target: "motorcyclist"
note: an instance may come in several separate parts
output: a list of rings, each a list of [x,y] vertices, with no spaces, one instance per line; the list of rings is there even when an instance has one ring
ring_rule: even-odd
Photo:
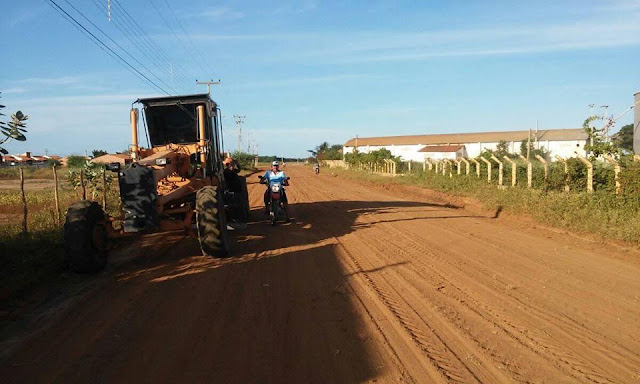
[[[313,169],[316,174],[319,174],[319,170],[320,166],[318,162],[317,162],[313,165]]]
[[[268,205],[270,198],[270,187],[273,182],[280,182],[284,186],[288,185],[288,179],[284,171],[279,170],[279,161],[273,161],[271,169],[264,174],[261,179],[267,184],[267,188],[264,194],[264,200],[266,212],[268,215],[269,211]],[[282,197],[282,201],[287,205],[287,199],[286,194],[284,188],[281,191]]]

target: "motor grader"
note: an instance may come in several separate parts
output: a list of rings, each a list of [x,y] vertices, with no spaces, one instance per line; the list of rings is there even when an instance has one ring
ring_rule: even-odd
[[[120,216],[114,217],[107,215],[98,203],[84,200],[72,204],[67,211],[64,229],[64,237],[67,262],[71,269],[78,272],[97,272],[106,266],[108,251],[116,239],[155,232],[174,231],[185,231],[198,239],[203,254],[215,257],[226,257],[229,252],[227,234],[228,223],[245,224],[248,213],[248,199],[246,191],[246,180],[241,177],[241,188],[230,189],[224,177],[222,157],[222,136],[220,111],[216,103],[206,94],[138,99],[134,104],[141,104],[148,148],[142,148],[138,143],[139,110],[132,107],[130,114],[132,141],[130,148],[131,162],[125,166],[115,162],[107,165],[107,169],[117,173],[121,204]]]

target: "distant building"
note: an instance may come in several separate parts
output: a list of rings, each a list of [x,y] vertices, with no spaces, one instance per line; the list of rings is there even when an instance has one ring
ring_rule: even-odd
[[[6,166],[29,165],[43,165],[49,160],[60,160],[60,157],[55,155],[47,156],[49,155],[32,155],[31,152],[24,152],[26,153],[11,155],[7,155],[0,157],[1,163]]]
[[[531,141],[534,149],[544,149],[550,152],[551,160],[557,155],[563,157],[574,157],[578,155],[587,156],[584,147],[589,136],[583,129],[553,129],[551,130],[490,132],[397,136],[354,138],[346,142],[343,147],[343,154],[351,153],[357,148],[359,152],[368,152],[386,148],[395,156],[401,157],[405,161],[409,160],[423,162],[426,158],[439,159],[453,159],[461,157],[474,158],[487,149],[495,150],[500,141],[506,141],[509,153],[520,154],[521,143],[531,135]]]

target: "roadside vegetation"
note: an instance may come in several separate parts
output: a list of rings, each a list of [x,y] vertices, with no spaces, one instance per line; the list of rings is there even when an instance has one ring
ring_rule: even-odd
[[[414,162],[411,173],[407,172],[394,178],[352,170],[344,171],[343,175],[349,178],[384,183],[413,185],[457,196],[475,199],[487,209],[494,210],[500,208],[512,214],[529,216],[544,224],[589,233],[606,238],[625,241],[640,246],[640,164],[624,157],[620,194],[616,195],[613,170],[604,163],[599,163],[594,173],[594,193],[585,192],[585,167],[577,161],[569,162],[569,192],[564,191],[565,185],[564,169],[562,164],[552,164],[549,180],[544,180],[544,167],[538,162],[533,169],[534,181],[532,189],[526,188],[526,169],[522,163],[518,168],[520,185],[513,188],[509,186],[501,189],[496,187],[497,173],[493,178],[492,184],[487,182],[486,166],[478,178],[474,168],[467,177],[464,170],[460,176],[455,169],[452,176],[427,170],[423,172],[421,163]],[[509,184],[511,170],[505,168],[505,184]]]
[[[65,269],[64,259],[63,234],[64,216],[69,205],[82,198],[82,189],[79,179],[79,170],[83,169],[84,180],[87,198],[102,202],[102,166],[90,163],[85,158],[78,168],[63,168],[58,170],[59,186],[60,221],[56,212],[53,184],[50,180],[51,187],[25,190],[25,198],[27,202],[27,233],[22,230],[23,209],[21,193],[17,182],[9,188],[0,189],[0,278],[3,283],[0,289],[0,302],[19,296],[37,283],[59,273]],[[113,176],[107,171],[107,208],[110,213],[116,214],[119,207],[119,197],[117,183],[112,182]],[[25,179],[53,179],[52,169],[48,167],[24,167]],[[19,168],[0,169],[3,180],[9,180],[19,178]]]

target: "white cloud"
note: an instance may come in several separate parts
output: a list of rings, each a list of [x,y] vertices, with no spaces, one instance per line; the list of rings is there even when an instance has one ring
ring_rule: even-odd
[[[14,87],[12,88],[8,88],[0,90],[4,95],[15,94],[21,94],[26,92],[28,91],[24,88],[18,87]]]
[[[224,20],[229,21],[244,18],[244,13],[227,7],[212,7],[204,10],[193,15],[195,16],[218,20]]]
[[[295,78],[277,79],[260,81],[256,81],[248,83],[240,83],[236,85],[236,88],[253,88],[272,87],[293,86],[317,84],[329,83],[349,80],[370,78],[374,78],[375,76],[367,74],[331,74],[329,75],[308,77],[302,78]]]

